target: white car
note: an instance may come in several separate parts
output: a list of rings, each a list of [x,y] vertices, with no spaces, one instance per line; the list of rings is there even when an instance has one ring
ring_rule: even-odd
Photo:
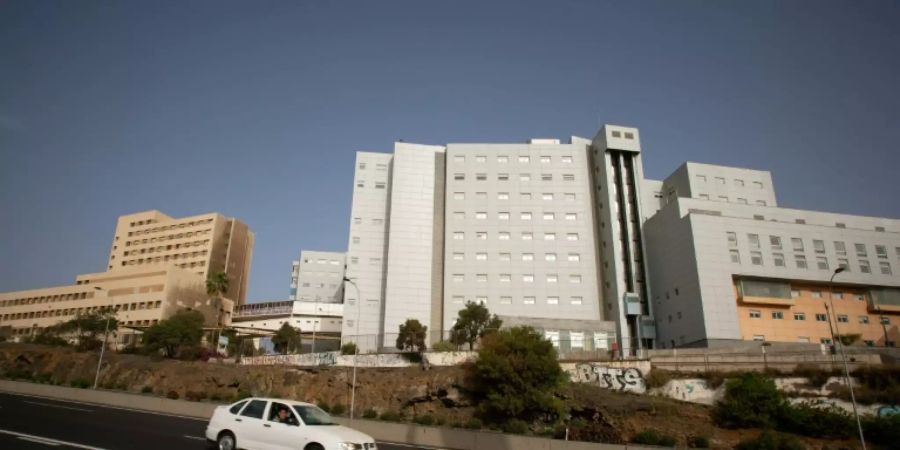
[[[352,429],[339,425],[324,411],[312,404],[290,400],[265,398],[248,398],[229,405],[220,406],[216,408],[206,429],[206,439],[220,450],[234,450],[239,449],[260,450],[377,450],[376,444],[372,437]]]

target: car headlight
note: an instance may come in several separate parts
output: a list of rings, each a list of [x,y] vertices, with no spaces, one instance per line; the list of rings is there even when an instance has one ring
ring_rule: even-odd
[[[340,443],[339,444],[339,449],[342,450],[363,450],[363,446],[364,445],[355,443],[347,442],[342,442]]]

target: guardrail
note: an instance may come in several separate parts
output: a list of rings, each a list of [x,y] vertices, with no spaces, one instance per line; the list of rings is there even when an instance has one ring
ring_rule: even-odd
[[[640,450],[659,449],[660,447],[567,441],[536,437],[505,434],[497,432],[469,430],[357,419],[336,418],[339,423],[370,435],[378,441],[459,450]],[[4,380],[0,380],[0,391],[4,392],[132,409],[204,420],[208,419],[218,404],[167,399],[153,396],[100,390],[92,390]]]

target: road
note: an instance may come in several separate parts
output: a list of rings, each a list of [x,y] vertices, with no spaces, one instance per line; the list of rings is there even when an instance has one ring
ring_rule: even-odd
[[[10,394],[0,392],[0,449],[35,449],[46,450],[55,449],[114,450],[118,449],[149,450],[203,450],[208,447],[204,437],[206,420],[196,419],[123,409]],[[405,445],[379,442],[379,450],[406,450],[422,448]]]

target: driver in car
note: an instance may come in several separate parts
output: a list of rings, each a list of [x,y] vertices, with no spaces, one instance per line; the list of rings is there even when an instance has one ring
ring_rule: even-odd
[[[282,407],[278,409],[276,417],[274,419],[276,422],[291,425],[296,425],[297,423],[296,419],[292,416],[294,415],[285,408]]]

